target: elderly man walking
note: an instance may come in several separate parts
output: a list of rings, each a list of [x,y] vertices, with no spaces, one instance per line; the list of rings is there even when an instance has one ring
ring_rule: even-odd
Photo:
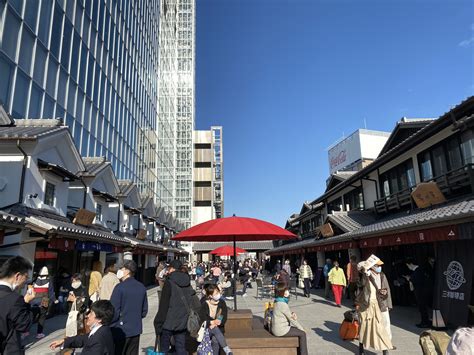
[[[137,264],[132,260],[126,260],[121,268],[117,271],[117,277],[122,281],[114,289],[111,298],[111,302],[115,310],[114,319],[111,325],[115,343],[115,355],[138,355],[139,351],[139,342],[142,331],[142,319],[148,314],[148,307],[147,294],[144,285],[135,279],[134,276],[137,270]]]

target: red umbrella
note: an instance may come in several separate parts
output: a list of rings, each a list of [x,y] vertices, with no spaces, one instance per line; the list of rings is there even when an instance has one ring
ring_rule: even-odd
[[[210,254],[215,254],[219,256],[230,256],[236,254],[241,254],[246,253],[248,252],[244,249],[236,247],[236,250],[233,249],[235,248],[229,245],[225,245],[217,248],[211,251]]]
[[[232,217],[222,218],[208,221],[195,226],[183,231],[172,238],[173,240],[184,241],[204,241],[208,242],[229,241],[233,241],[234,251],[234,278],[236,273],[235,263],[236,257],[236,241],[280,240],[287,240],[296,238],[297,236],[290,232],[282,228],[268,222],[252,218],[238,217],[234,216]],[[234,309],[237,309],[236,296],[235,297],[236,287],[234,287]]]

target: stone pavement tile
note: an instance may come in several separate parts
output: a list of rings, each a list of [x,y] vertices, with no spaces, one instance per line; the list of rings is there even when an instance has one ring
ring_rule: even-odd
[[[339,327],[343,319],[344,312],[350,308],[350,303],[346,299],[342,308],[335,307],[333,303],[324,299],[322,290],[313,290],[310,298],[300,297],[296,298],[292,296],[289,303],[291,308],[297,315],[300,322],[307,331],[309,354],[319,354],[344,355],[357,353],[358,343],[340,340],[338,333]],[[413,325],[419,320],[416,308],[404,307],[397,307],[391,313],[392,323],[393,343],[397,346],[397,350],[389,352],[395,354],[405,354],[412,355],[421,353],[421,349],[418,343],[418,335],[421,331]],[[38,341],[31,336],[27,340],[28,347],[27,354],[36,355],[54,354],[47,347],[52,340],[64,337],[65,316],[52,318],[46,321],[46,331],[47,337]],[[143,321],[143,333],[140,339],[140,346],[143,354],[146,348],[154,346],[155,340],[153,321],[158,309],[158,300],[156,288],[148,289],[149,313]],[[256,299],[256,288],[255,283],[253,288],[248,290],[248,297],[237,296],[238,309],[251,309],[254,315],[263,318],[265,302],[271,301],[271,299]],[[227,301],[229,308],[233,309],[233,301]],[[365,354],[377,354],[368,350]],[[35,325],[32,330],[37,330]]]

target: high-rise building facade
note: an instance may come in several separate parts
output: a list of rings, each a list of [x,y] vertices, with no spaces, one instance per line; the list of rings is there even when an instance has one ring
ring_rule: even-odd
[[[222,127],[218,126],[212,126],[211,130],[201,131],[203,130],[194,131],[194,180],[193,225],[195,225],[210,220],[223,217],[224,209],[224,199],[223,195],[224,191],[223,166],[223,154]]]
[[[162,163],[158,176],[159,195],[163,197],[165,207],[175,213],[176,217],[188,227],[190,226],[192,221],[193,171],[193,134],[195,118],[194,100],[195,92],[195,0],[162,0],[160,16],[160,57],[159,61],[160,75],[160,85],[158,110],[159,116],[159,133],[160,141],[163,137],[163,144],[170,140],[169,144],[159,147],[158,152],[159,159]]]
[[[69,127],[82,156],[105,156],[111,163],[118,178],[135,180],[143,194],[152,194],[157,191],[157,152],[160,142],[156,134],[160,132],[158,121],[158,76],[159,62],[158,44],[160,0],[137,0],[133,1],[115,0],[30,0],[26,1],[0,0],[0,102],[14,118],[61,118]]]

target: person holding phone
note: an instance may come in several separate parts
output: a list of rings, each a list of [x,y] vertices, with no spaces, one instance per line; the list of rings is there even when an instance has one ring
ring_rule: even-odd
[[[219,354],[220,348],[224,351],[226,355],[232,355],[232,351],[227,344],[224,336],[225,328],[225,323],[227,319],[227,315],[228,311],[227,306],[221,295],[220,290],[216,284],[208,284],[205,288],[205,294],[199,314],[201,322],[206,322],[206,326],[209,330],[214,354]]]

